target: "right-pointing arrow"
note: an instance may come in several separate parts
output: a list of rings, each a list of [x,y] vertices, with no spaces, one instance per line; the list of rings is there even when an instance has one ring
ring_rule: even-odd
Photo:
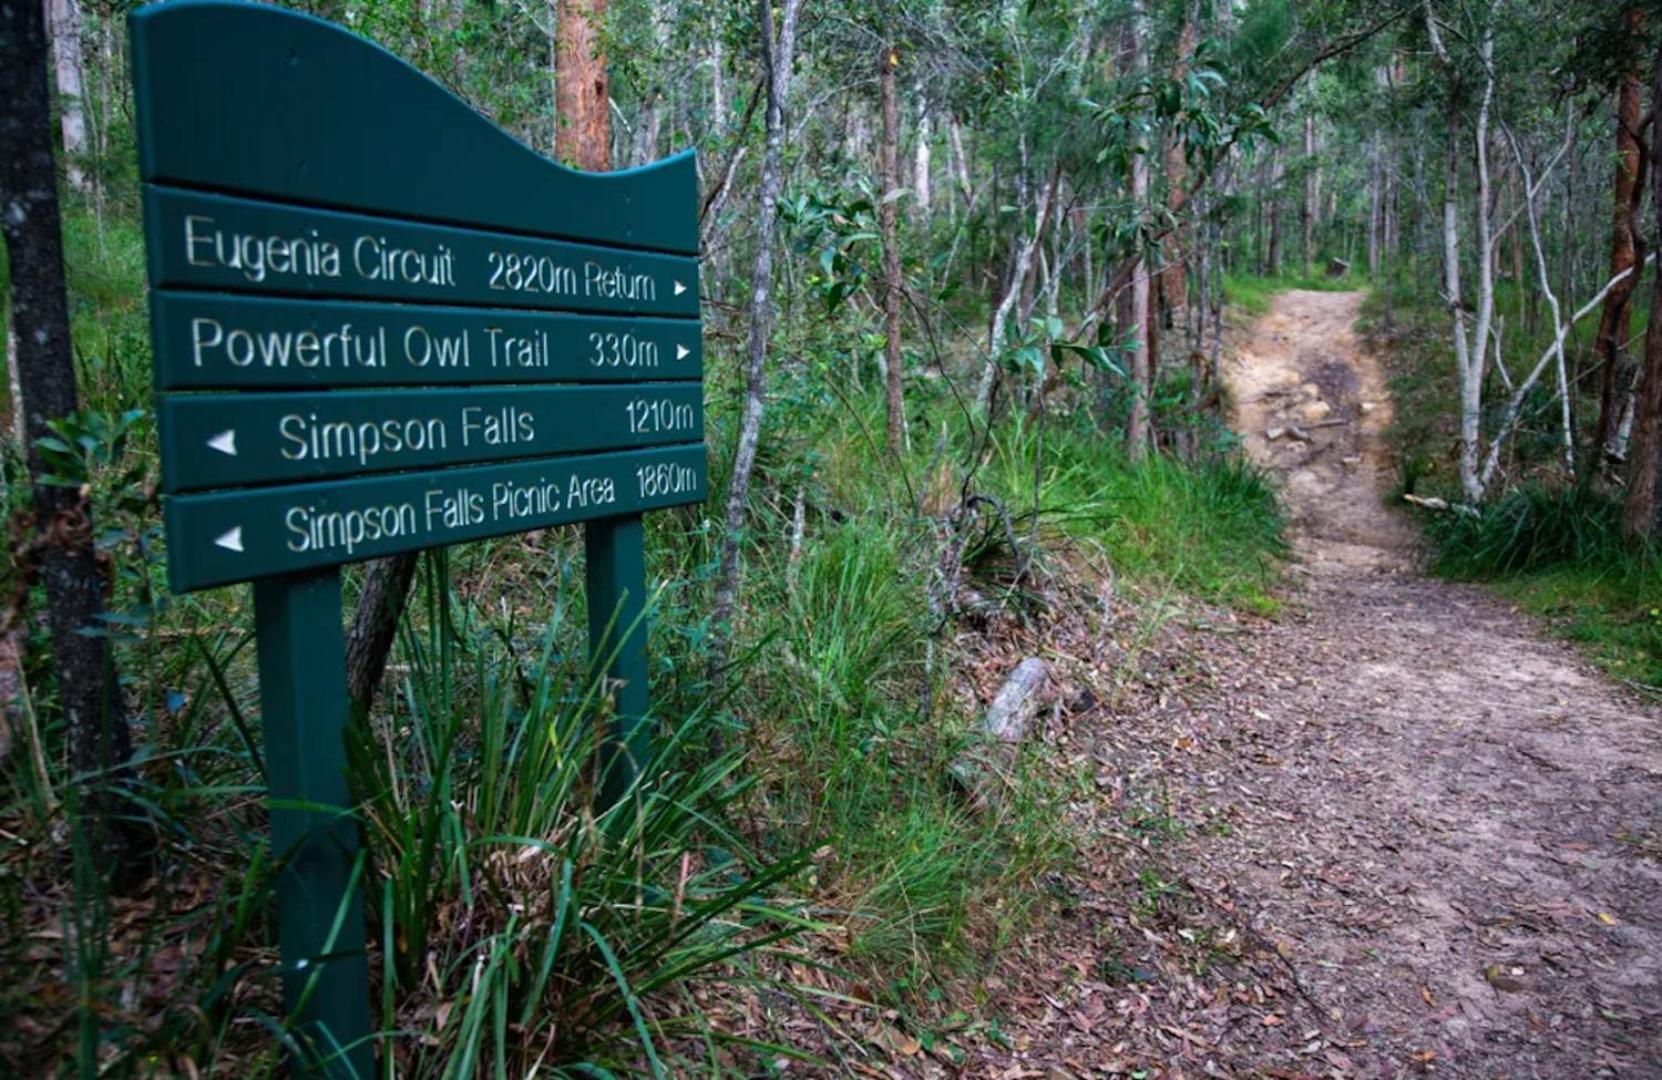
[[[676,348],[676,359],[679,360],[685,359],[689,355],[690,351],[687,347],[681,344],[677,343]]]
[[[677,280],[673,282],[673,294],[678,296],[686,291],[686,286],[681,281]]]
[[[240,553],[244,551],[242,536],[242,527],[238,524],[216,538],[214,542],[218,546]]]

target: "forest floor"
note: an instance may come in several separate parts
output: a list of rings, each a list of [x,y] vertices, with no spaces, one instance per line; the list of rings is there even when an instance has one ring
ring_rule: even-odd
[[[1482,589],[1428,579],[1415,570],[1415,529],[1383,503],[1395,475],[1383,437],[1391,409],[1382,373],[1353,334],[1361,293],[1288,292],[1235,340],[1226,373],[1248,453],[1280,476],[1294,532],[1294,589],[1279,619],[1192,620],[1157,642],[1125,694],[1070,718],[1065,736],[1047,733],[1044,753],[1093,778],[1099,797],[1071,803],[1094,842],[1055,889],[1062,916],[1009,948],[982,987],[998,1028],[952,1063],[915,1058],[907,1072],[967,1071],[975,1076],[1386,1076],[1533,1077],[1662,1076],[1662,712],[1598,675],[1576,652]]]

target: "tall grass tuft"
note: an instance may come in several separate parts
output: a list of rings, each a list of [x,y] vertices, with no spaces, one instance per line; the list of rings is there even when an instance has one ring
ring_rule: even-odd
[[[358,728],[352,761],[370,855],[371,933],[383,943],[382,1010],[401,1075],[523,1075],[537,1067],[635,1070],[666,1076],[665,1040],[687,1034],[684,1020],[666,1021],[652,996],[794,934],[808,924],[771,899],[803,864],[796,856],[764,862],[729,825],[746,790],[736,753],[708,754],[701,733],[712,712],[699,710],[666,727],[628,797],[612,807],[597,806],[598,736],[607,721],[606,701],[594,679],[578,677],[560,645],[571,637],[561,589],[547,622],[529,633],[527,649],[512,648],[518,628],[484,624],[452,595],[441,555],[432,555],[426,617],[405,627],[402,654],[409,668],[392,716]]]
[[[1548,618],[1567,636],[1583,644],[1608,672],[1640,688],[1662,693],[1662,548],[1634,544],[1620,534],[1620,503],[1612,494],[1580,486],[1529,485],[1508,493],[1477,516],[1439,514],[1427,521],[1432,570],[1448,577],[1492,582],[1501,594],[1526,609]]]
[[[1620,563],[1630,554],[1620,528],[1621,504],[1607,494],[1582,485],[1566,486],[1528,485],[1511,491],[1476,515],[1446,514],[1431,517],[1427,526],[1432,545],[1432,569],[1448,576],[1478,579],[1525,573],[1562,563]]]

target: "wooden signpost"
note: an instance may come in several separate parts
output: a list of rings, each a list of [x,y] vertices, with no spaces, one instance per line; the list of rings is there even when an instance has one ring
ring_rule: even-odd
[[[306,15],[235,0],[178,0],[137,9],[131,27],[171,588],[178,592],[253,581],[273,850],[285,860],[276,888],[284,992],[305,1070],[369,1077],[374,1071],[357,831],[344,771],[347,708],[339,567],[347,562],[574,522],[586,522],[590,651],[615,690],[602,800],[618,799],[649,752],[643,512],[705,499],[696,174],[691,153],[627,172],[585,175],[528,150],[422,74],[357,35]]]

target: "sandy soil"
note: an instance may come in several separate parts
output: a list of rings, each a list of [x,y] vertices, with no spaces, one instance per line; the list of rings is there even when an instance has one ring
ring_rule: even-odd
[[[1281,475],[1296,531],[1298,591],[1281,619],[1189,633],[1154,658],[1166,670],[1112,709],[1076,719],[1063,740],[1103,790],[1102,852],[1086,854],[1090,869],[1056,888],[1067,895],[1065,924],[1042,944],[1029,939],[1003,966],[996,990],[1012,1013],[1013,1048],[977,1056],[970,1071],[995,1076],[1249,1076],[1662,1077],[1662,714],[1596,675],[1571,649],[1481,590],[1426,579],[1414,571],[1413,528],[1382,505],[1393,475],[1381,436],[1390,408],[1382,375],[1352,335],[1360,294],[1290,292],[1239,342],[1226,370],[1248,452]]]

